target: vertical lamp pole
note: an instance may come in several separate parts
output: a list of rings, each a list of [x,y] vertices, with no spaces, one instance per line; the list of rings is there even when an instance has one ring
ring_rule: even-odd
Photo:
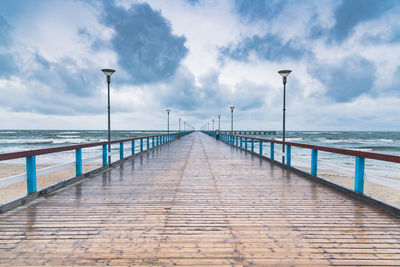
[[[170,110],[169,109],[165,110],[167,111],[167,132],[168,136],[167,134],[167,141],[169,138],[169,118]]]
[[[286,90],[287,76],[293,71],[289,70],[281,70],[277,72],[283,77],[283,83],[284,87],[283,94],[283,131],[282,138],[283,142],[282,147],[282,163],[285,164],[285,114],[286,108],[285,104],[286,96]]]
[[[101,71],[105,74],[107,78],[108,90],[108,143],[109,141],[108,148],[108,163],[110,166],[111,162],[111,146],[110,141],[111,141],[110,122],[110,87],[111,75],[116,71],[112,69],[102,69]]]
[[[218,115],[218,129],[220,132],[220,121],[221,115]]]
[[[214,131],[214,119],[212,119],[212,131]]]
[[[181,126],[181,118],[179,118],[179,130],[178,135],[180,138]]]
[[[230,107],[231,111],[231,135],[233,135],[233,111],[235,107],[233,106]]]

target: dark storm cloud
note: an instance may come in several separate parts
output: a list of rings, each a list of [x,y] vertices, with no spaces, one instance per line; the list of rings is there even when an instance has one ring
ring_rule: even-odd
[[[229,46],[220,48],[221,55],[240,61],[247,61],[249,57],[252,52],[256,54],[260,58],[267,60],[276,61],[286,59],[298,59],[309,53],[304,49],[296,46],[295,42],[292,40],[285,42],[281,40],[281,38],[276,35],[271,34],[267,34],[261,37],[257,35],[253,36],[254,37],[244,39],[240,42],[236,44],[232,44]]]
[[[244,19],[250,22],[261,19],[271,19],[277,15],[282,11],[284,7],[288,2],[284,0],[254,0],[248,1],[250,0],[234,0],[234,8],[237,13]]]
[[[371,62],[359,56],[350,56],[343,59],[336,64],[323,64],[310,69],[312,76],[317,78],[327,89],[326,95],[337,102],[349,102],[361,95],[370,93],[374,83],[376,70],[375,65]]]
[[[181,61],[186,55],[188,50],[185,46],[185,37],[172,34],[171,25],[162,15],[159,11],[155,11],[146,3],[140,3],[134,4],[128,9],[116,6],[109,2],[105,2],[104,14],[103,18],[104,24],[114,29],[115,33],[111,41],[114,50],[118,56],[118,64],[127,71],[132,78],[130,82],[139,85],[149,83],[154,83],[162,81],[172,77],[179,66]]]
[[[353,32],[355,27],[361,23],[364,22],[379,18],[383,14],[393,5],[399,2],[398,1],[367,0],[348,0],[342,2],[335,11],[335,17],[336,23],[330,31],[330,40],[340,43],[346,40]]]

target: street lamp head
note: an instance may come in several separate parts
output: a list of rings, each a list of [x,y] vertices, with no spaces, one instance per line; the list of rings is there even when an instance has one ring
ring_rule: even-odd
[[[110,69],[102,69],[101,71],[108,77],[112,75],[115,71],[116,70]]]
[[[168,114],[169,114],[171,110],[168,109],[166,110]]]
[[[287,76],[293,71],[289,70],[281,70],[277,72],[283,77],[283,84],[285,85],[287,81]]]
[[[286,77],[293,71],[289,70],[281,70],[277,72],[283,77]]]
[[[233,112],[233,109],[236,107],[232,106],[230,108]]]

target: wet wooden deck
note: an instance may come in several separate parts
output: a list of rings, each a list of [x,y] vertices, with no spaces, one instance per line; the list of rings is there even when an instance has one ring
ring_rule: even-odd
[[[384,265],[400,265],[400,221],[397,219],[327,188],[275,166],[250,154],[217,141],[201,133],[195,133],[145,154],[107,172],[88,179],[0,216],[0,264],[7,266],[32,265],[154,265],[204,265],[208,266],[225,265],[229,266],[266,265]]]

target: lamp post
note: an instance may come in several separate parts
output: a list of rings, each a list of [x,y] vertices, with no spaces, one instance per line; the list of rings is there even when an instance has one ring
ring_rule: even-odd
[[[168,139],[169,137],[169,115],[171,110],[167,109],[166,112],[167,110],[167,129]]]
[[[180,138],[181,126],[181,118],[179,118],[179,130],[178,135]]]
[[[110,166],[111,162],[111,147],[110,143],[111,139],[110,124],[110,87],[111,75],[116,71],[112,69],[102,69],[101,71],[105,74],[107,78],[108,90],[108,143],[109,141],[108,148],[108,163]]]
[[[286,96],[286,90],[287,76],[293,71],[289,70],[281,70],[277,72],[282,76],[283,80],[284,89],[283,94],[283,127],[282,142],[283,140],[282,149],[282,163],[285,164],[285,114],[286,108],[285,104]]]
[[[233,132],[233,111],[235,107],[233,106],[230,107],[231,111],[231,135]]]
[[[214,119],[212,119],[212,131],[214,131]]]
[[[218,127],[219,132],[220,130],[220,121],[221,115],[218,115],[218,124],[219,122]]]
[[[186,121],[184,121],[184,130],[186,133]]]

